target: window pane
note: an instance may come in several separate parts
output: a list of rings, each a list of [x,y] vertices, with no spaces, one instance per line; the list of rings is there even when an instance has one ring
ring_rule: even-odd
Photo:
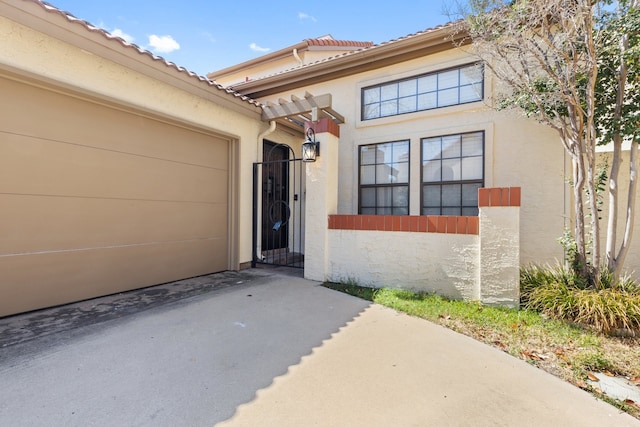
[[[361,195],[361,205],[363,208],[366,207],[374,207],[376,203],[375,194],[375,188],[362,188]]]
[[[448,159],[442,160],[442,181],[459,181],[461,178],[461,166],[460,157],[455,159]]]
[[[361,168],[361,172],[360,183],[363,185],[375,184],[375,166],[373,165],[369,165],[367,166],[362,166]]]
[[[406,165],[403,163],[393,163],[389,165],[390,177],[390,179],[392,183],[399,183],[400,181],[400,177],[401,171],[400,167],[404,168]]]
[[[423,76],[418,79],[418,93],[435,92],[437,89],[437,77],[436,73],[431,75]]]
[[[442,137],[442,157],[447,158],[460,157],[462,152],[461,147],[461,139],[459,135],[454,135],[450,136]]]
[[[434,208],[423,208],[422,213],[423,211],[423,215],[440,215],[440,208],[438,207]]]
[[[384,164],[376,166],[376,184],[388,184],[393,182],[393,171],[390,165]]]
[[[391,207],[379,207],[378,209],[377,207],[375,214],[380,215],[390,215],[393,213]]]
[[[410,97],[400,98],[398,102],[398,113],[401,114],[416,111],[417,105],[416,107],[416,102],[417,100],[415,96]]]
[[[442,72],[438,74],[438,90],[441,91],[448,88],[457,87],[459,84],[459,73],[458,69],[450,70],[451,71]]]
[[[427,161],[441,158],[441,138],[432,138],[428,139],[422,139],[422,157],[423,161]]]
[[[483,160],[481,156],[474,157],[462,158],[462,180],[482,179],[483,171]]]
[[[406,186],[393,187],[392,196],[393,207],[408,207],[408,198],[409,200],[408,187]]]
[[[451,184],[447,185],[442,185],[442,205],[447,207],[456,206],[461,206],[461,186],[457,184]]]
[[[483,133],[474,133],[462,135],[462,156],[466,157],[471,156],[476,156],[483,155]]]
[[[398,102],[397,100],[393,100],[391,101],[385,101],[381,103],[380,108],[380,116],[385,117],[385,116],[396,115],[398,111]]]
[[[481,92],[478,92],[479,88],[475,86],[470,85],[468,86],[464,86],[460,87],[460,97],[459,102],[464,103],[476,101],[481,100]]]
[[[437,92],[431,92],[433,93],[423,94],[418,96],[418,110],[422,110],[433,109],[437,107]]]
[[[423,166],[423,182],[439,182],[442,180],[441,169],[441,161],[437,160],[433,161],[425,162]]]
[[[366,120],[367,119],[377,118],[380,117],[380,105],[378,104],[373,104],[369,105],[366,105],[364,108],[363,118]]]
[[[439,185],[425,185],[423,188],[423,206],[428,207],[439,207],[441,204],[441,189]]]
[[[460,85],[468,85],[474,83],[481,82],[483,78],[482,73],[482,67],[479,65],[474,65],[466,67],[460,69]]]
[[[398,96],[398,85],[395,83],[391,83],[393,84],[389,84],[382,86],[381,85],[380,92],[381,100],[383,101],[387,100],[396,99]]]
[[[409,154],[409,141],[400,141],[392,144],[392,153],[391,162],[408,162]]]
[[[375,215],[376,213],[376,208],[368,208],[362,207],[361,210],[361,214],[364,215]]]
[[[457,88],[443,90],[438,92],[438,107],[441,107],[458,104],[458,88]]]
[[[397,163],[393,164],[394,169],[396,169],[397,173],[395,176],[395,181],[393,182],[400,183],[408,183],[409,175],[409,166],[408,162],[405,162],[401,163]]]
[[[479,210],[476,206],[475,208],[469,207],[463,207],[462,210],[462,215],[465,216],[478,216],[479,212]]]
[[[380,101],[380,88],[378,87],[374,87],[376,88],[365,89],[363,99],[364,97],[364,103],[367,104],[376,103]]]
[[[461,215],[461,208],[457,207],[443,207],[442,210],[442,215],[449,216],[457,216]]]
[[[392,215],[408,215],[408,208],[404,207],[393,207],[392,211]]]
[[[361,146],[360,149],[361,156],[360,159],[360,164],[364,165],[371,164],[375,164],[376,162],[376,150],[374,146]]]
[[[478,189],[483,186],[479,183],[475,183],[471,184],[462,184],[462,205],[465,206],[477,207],[478,201]]]
[[[384,143],[380,144],[377,144],[374,146],[376,150],[376,163],[391,162],[392,158],[392,154],[393,144],[391,143]]]
[[[417,84],[415,79],[410,80],[399,82],[398,96],[401,97],[416,95],[416,88]]]
[[[377,206],[382,207],[386,206],[388,207],[392,206],[392,187],[379,187],[375,190],[377,191]]]

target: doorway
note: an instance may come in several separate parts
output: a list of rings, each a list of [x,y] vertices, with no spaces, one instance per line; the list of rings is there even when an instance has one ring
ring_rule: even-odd
[[[253,264],[257,263],[303,267],[303,253],[302,194],[303,164],[300,159],[296,159],[293,150],[287,145],[265,140],[263,144],[263,162],[254,164],[254,245]]]

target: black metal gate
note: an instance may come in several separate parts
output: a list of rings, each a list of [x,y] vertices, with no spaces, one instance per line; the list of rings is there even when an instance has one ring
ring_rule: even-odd
[[[282,144],[265,144],[265,162],[253,163],[253,258],[252,265],[261,264],[279,265],[300,268],[304,268],[304,230],[303,226],[304,200],[303,180],[304,176],[304,163],[299,159],[295,159],[295,155],[289,146]]]

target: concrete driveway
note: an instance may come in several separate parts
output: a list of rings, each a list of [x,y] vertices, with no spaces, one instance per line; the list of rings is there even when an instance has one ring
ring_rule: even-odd
[[[321,287],[316,283],[276,270],[257,269],[208,276],[43,311],[0,319],[0,426],[472,426],[640,426],[640,422],[576,388],[515,358],[434,324]]]

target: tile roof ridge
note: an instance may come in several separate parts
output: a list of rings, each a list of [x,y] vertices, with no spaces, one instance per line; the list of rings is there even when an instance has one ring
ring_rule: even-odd
[[[375,45],[370,41],[359,41],[345,40],[329,39],[320,37],[322,38],[311,38],[303,40],[309,45],[314,46],[333,46],[356,47],[367,47]]]
[[[249,97],[239,93],[201,75],[164,58],[152,52],[111,33],[104,29],[94,25],[88,21],[78,18],[69,12],[61,9],[43,0],[24,0],[40,5],[46,12],[57,14],[61,16],[71,23],[81,25],[87,30],[91,32],[100,34],[108,40],[119,43],[122,47],[132,49],[138,52],[140,55],[148,57],[154,61],[185,75],[224,92],[251,104],[262,107],[261,103]]]
[[[305,64],[303,64],[271,74],[262,76],[251,81],[258,81],[288,73],[297,70],[336,60],[340,58],[354,55],[361,52],[400,42],[406,40],[437,31],[453,26],[457,22],[448,22],[443,24],[442,24],[419,31],[403,36],[376,44],[372,42],[358,42],[361,43],[369,43],[371,44],[349,51],[345,52]],[[308,44],[310,40],[321,40],[319,39],[304,39]],[[322,41],[338,41],[332,39],[330,40],[323,39]]]

